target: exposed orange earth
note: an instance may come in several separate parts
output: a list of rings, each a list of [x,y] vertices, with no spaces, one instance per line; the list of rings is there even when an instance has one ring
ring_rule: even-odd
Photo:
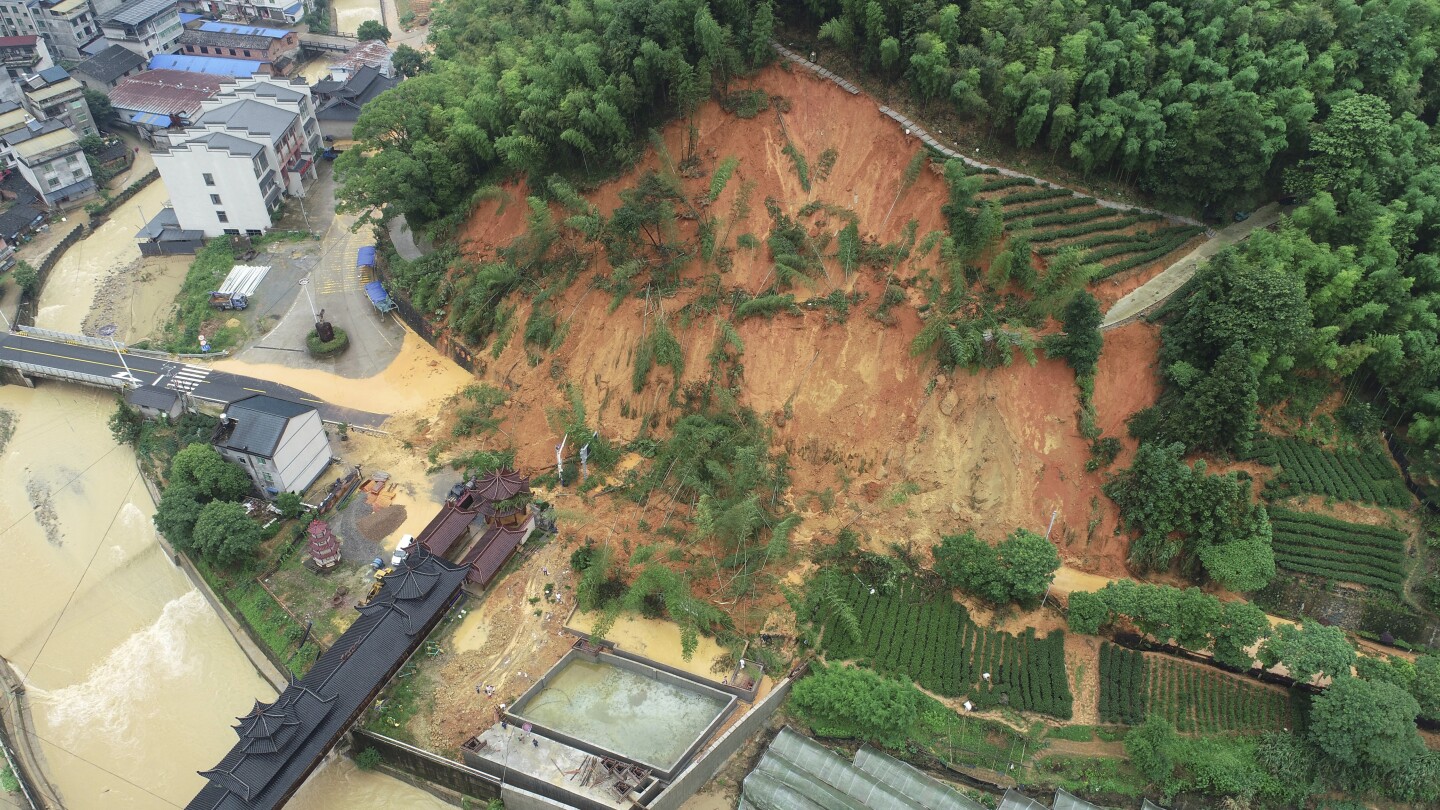
[[[1077,431],[1074,374],[1062,361],[1045,359],[978,373],[943,373],[929,356],[912,356],[909,345],[923,323],[915,305],[926,301],[919,279],[938,270],[938,250],[914,251],[894,272],[909,301],[891,309],[888,325],[871,316],[884,290],[884,272],[865,267],[847,277],[834,257],[833,236],[845,222],[823,208],[801,218],[800,209],[813,200],[857,212],[861,235],[884,243],[898,241],[909,220],[917,221],[919,238],[946,227],[940,209],[949,193],[938,171],[922,171],[912,187],[901,191],[901,175],[920,145],[878,112],[874,103],[808,75],[772,67],[750,82],[771,96],[771,108],[746,121],[709,102],[694,114],[700,170],[681,180],[687,198],[703,202],[715,165],[733,155],[740,164],[710,213],[719,218],[720,246],[733,248],[733,266],[721,276],[721,285],[759,294],[773,283],[773,261],[763,241],[770,228],[767,199],[827,244],[824,276],[793,289],[803,314],[748,319],[735,325],[745,344],[742,404],[752,408],[773,427],[773,449],[789,454],[792,507],[806,518],[792,540],[798,548],[852,526],[875,548],[898,542],[925,553],[940,535],[972,528],[993,542],[1019,526],[1043,533],[1055,512],[1053,538],[1072,565],[1101,574],[1123,575],[1126,542],[1115,534],[1115,506],[1098,492],[1105,472],[1086,472],[1089,444]],[[700,294],[698,282],[716,269],[695,259],[683,272],[684,283],[673,297],[628,296],[611,312],[611,296],[593,285],[611,270],[600,249],[589,244],[596,257],[571,285],[549,301],[566,336],[556,353],[531,366],[519,332],[497,357],[477,349],[482,380],[511,391],[504,432],[486,442],[514,442],[520,467],[532,471],[553,465],[558,423],[553,412],[567,410],[566,381],[582,395],[589,421],[621,443],[639,435],[643,419],[657,417],[661,436],[678,415],[669,368],[656,368],[642,393],[632,393],[631,371],[638,340],[663,313],[685,351],[684,384],[706,377],[718,316],[675,317]],[[1158,344],[1157,329],[1143,323],[1108,332],[1096,386],[1096,404],[1104,431],[1125,441],[1124,418],[1153,402],[1159,388],[1152,367]],[[515,183],[499,198],[481,203],[463,228],[462,243],[471,259],[484,260],[525,231],[527,189]],[[634,533],[639,509],[625,502],[559,495],[556,502],[594,515],[584,533],[648,542]],[[635,171],[644,172],[685,156],[688,125],[679,121],[662,132],[669,157],[648,150]],[[633,172],[584,195],[605,214],[612,212],[637,176]],[[844,319],[803,303],[836,290],[866,296]],[[813,188],[805,192],[785,147],[787,137],[808,160]],[[436,423],[416,429],[416,443],[449,438],[448,425]],[[730,223],[735,196],[751,185],[748,218]],[[529,316],[529,293],[511,298],[520,325]],[[838,154],[832,170],[823,180],[817,168],[829,148]],[[1145,268],[1121,275],[1124,286],[1137,284],[1157,268]],[[749,233],[762,242],[758,250],[736,247],[736,236]],[[692,239],[696,223],[680,220],[680,237]],[[652,506],[647,522],[659,526],[665,512]],[[569,214],[552,207],[557,223]]]

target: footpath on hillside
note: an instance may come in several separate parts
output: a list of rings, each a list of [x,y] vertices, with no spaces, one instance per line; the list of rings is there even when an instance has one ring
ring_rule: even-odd
[[[1284,211],[1278,203],[1270,203],[1255,212],[1243,222],[1235,223],[1220,230],[1215,236],[1172,264],[1152,279],[1115,303],[1106,314],[1100,328],[1104,330],[1123,325],[1143,315],[1166,300],[1192,278],[1200,265],[1224,248],[1242,241],[1258,229],[1274,224]]]

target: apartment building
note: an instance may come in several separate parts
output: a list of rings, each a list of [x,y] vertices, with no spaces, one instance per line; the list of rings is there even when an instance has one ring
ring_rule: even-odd
[[[153,158],[169,191],[181,228],[202,231],[207,237],[229,234],[260,234],[267,230],[285,195],[303,196],[306,182],[316,179],[314,160],[322,149],[322,140],[309,87],[300,79],[288,81],[259,76],[227,82],[216,97],[204,102],[191,127],[170,136],[171,146],[157,150]]]
[[[6,168],[16,170],[36,192],[45,205],[52,206],[85,198],[95,193],[96,187],[76,133],[59,120],[37,120],[19,105],[4,103],[0,105],[0,160]]]
[[[176,0],[132,0],[106,16],[101,24],[103,35],[108,42],[122,46],[148,59],[158,54],[170,53],[176,46],[183,32],[183,27],[179,17]]]
[[[23,80],[21,86],[23,93],[22,104],[35,118],[59,120],[81,136],[99,134],[83,95],[84,87],[59,66],[48,68]]]

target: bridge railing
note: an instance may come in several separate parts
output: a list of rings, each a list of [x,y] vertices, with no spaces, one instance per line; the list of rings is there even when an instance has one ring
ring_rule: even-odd
[[[17,325],[16,330],[23,334],[52,341],[108,349],[114,349],[115,345],[112,341],[106,339],[68,333],[24,325]]]
[[[65,380],[85,385],[119,390],[129,387],[129,383],[125,380],[115,377],[88,374],[61,369],[5,359],[0,361],[0,365],[7,366],[18,370],[28,376],[34,376]]]

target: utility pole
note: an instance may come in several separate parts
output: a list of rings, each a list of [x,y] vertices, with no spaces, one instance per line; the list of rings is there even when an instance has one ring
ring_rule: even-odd
[[[1045,536],[1046,541],[1048,542],[1058,513],[1058,508],[1052,512]],[[1041,608],[1043,609],[1048,599],[1049,592],[1053,581],[1053,575],[1050,583],[1047,583],[1046,589],[1042,599]]]

